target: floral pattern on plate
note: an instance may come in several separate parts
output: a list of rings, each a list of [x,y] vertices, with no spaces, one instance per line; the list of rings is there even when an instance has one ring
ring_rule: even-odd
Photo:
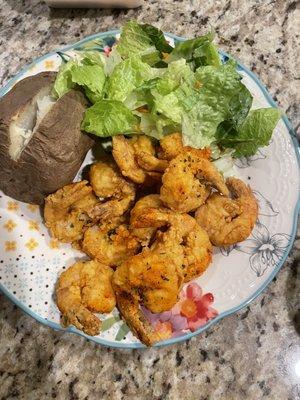
[[[251,237],[240,244],[236,245],[235,249],[250,255],[249,262],[251,269],[256,273],[257,277],[261,277],[268,268],[273,268],[280,261],[288,246],[292,236],[282,233],[271,235],[267,227],[258,221],[258,222],[252,232]]]
[[[212,293],[208,293],[204,294],[199,284],[192,282],[182,289],[180,294],[178,303],[169,311],[161,313],[155,314],[143,307],[142,308],[144,314],[156,331],[159,332],[164,339],[181,336],[185,334],[189,329],[192,333],[197,329],[205,325],[209,320],[214,318],[218,315],[218,311],[213,308],[214,297]]]

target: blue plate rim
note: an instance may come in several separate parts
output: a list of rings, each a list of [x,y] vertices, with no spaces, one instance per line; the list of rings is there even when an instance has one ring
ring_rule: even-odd
[[[244,308],[262,293],[275,277],[285,262],[294,242],[296,236],[298,217],[300,210],[300,193],[295,207],[293,218],[293,224],[290,243],[281,259],[267,279],[252,295],[239,305],[231,309],[221,313],[216,317],[200,328],[185,335],[157,343],[154,347],[163,347],[188,340],[210,328],[212,326],[225,317],[231,315]],[[96,343],[107,347],[128,349],[147,348],[142,343],[138,343],[111,342],[111,341],[87,335],[73,327],[64,328],[58,324],[48,320],[42,317],[33,311],[19,300],[7,289],[0,282],[0,291],[6,296],[25,313],[42,324],[55,330],[68,332],[76,334]],[[52,55],[69,50],[79,45],[96,38],[119,34],[120,29],[115,29],[87,36],[83,39],[70,45],[67,45],[55,51],[52,51],[38,58],[23,68],[0,89],[0,98],[4,95],[25,72],[37,63]],[[255,82],[259,87],[263,93],[265,98],[272,107],[278,107],[276,103],[255,74],[237,60],[236,60],[240,69],[247,73]],[[294,147],[299,168],[300,170],[300,146],[296,135],[291,124],[286,115],[282,115],[282,119],[291,136]],[[165,32],[166,36],[179,41],[183,41],[187,39],[170,33]],[[231,59],[235,59],[224,51],[219,51],[220,54]]]

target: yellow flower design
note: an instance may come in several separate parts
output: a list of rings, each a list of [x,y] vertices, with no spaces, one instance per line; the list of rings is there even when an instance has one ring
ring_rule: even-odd
[[[18,210],[19,206],[17,202],[13,201],[9,201],[7,204],[7,209],[10,211],[14,211]]]
[[[15,251],[16,249],[16,242],[14,241],[6,241],[5,244],[5,251]]]
[[[8,231],[11,232],[17,225],[14,221],[10,220],[9,220],[4,224],[4,228]]]
[[[27,207],[31,212],[34,212],[38,210],[38,205],[30,204],[28,204]]]
[[[49,247],[52,249],[58,249],[59,247],[59,243],[57,239],[52,239],[49,244]]]
[[[29,226],[29,229],[32,230],[39,230],[39,225],[37,221],[32,221],[34,220],[28,222]]]
[[[51,60],[47,60],[46,62],[45,60],[44,66],[46,69],[50,69],[54,68],[54,62]]]
[[[35,239],[31,238],[25,245],[30,251],[34,250],[38,245],[38,244]]]

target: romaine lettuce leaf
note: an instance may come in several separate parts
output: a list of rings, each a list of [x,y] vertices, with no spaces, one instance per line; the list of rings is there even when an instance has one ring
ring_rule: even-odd
[[[114,46],[109,57],[93,49],[79,52],[75,60],[71,60],[61,67],[54,85],[53,92],[56,97],[60,97],[73,88],[81,87],[91,102],[96,104],[86,111],[82,125],[85,131],[104,137],[126,133],[144,133],[158,139],[169,133],[181,130],[184,144],[197,148],[217,144],[236,157],[253,155],[260,146],[267,145],[281,113],[275,109],[260,109],[249,112],[252,105],[252,96],[242,82],[235,63],[231,61],[221,64],[218,52],[213,43],[213,33],[176,44],[174,49],[169,45],[162,32],[151,25],[130,21],[123,28],[119,42]]]
[[[228,63],[223,64],[218,67],[210,66],[206,66],[200,67],[196,70],[195,74],[196,78],[200,83],[200,90],[208,90],[217,94],[223,97],[230,93],[231,95],[235,92],[241,81],[241,77],[236,69],[236,63],[231,61],[226,62]]]
[[[184,144],[197,148],[210,145],[214,141],[218,126],[224,121],[228,121],[235,126],[242,124],[248,113],[252,103],[252,97],[249,91],[241,82],[241,77],[236,70],[234,63],[229,62],[219,67],[207,66],[198,68],[195,74],[197,81],[200,86],[195,104],[190,111],[182,115],[182,128]]]
[[[139,132],[139,123],[138,119],[128,108],[124,106],[122,102],[115,100],[108,100],[104,99],[97,102],[85,112],[84,118],[81,125],[82,130],[103,137],[113,136],[114,135],[128,133],[135,133]]]
[[[160,113],[169,118],[174,122],[178,124],[181,123],[183,113],[191,109],[196,102],[198,93],[195,87],[196,80],[194,74],[184,59],[176,61],[169,64],[168,68],[162,77],[157,80],[157,84],[150,90],[154,100],[155,111]]]
[[[141,24],[140,26],[143,31],[148,37],[150,43],[154,45],[158,51],[166,53],[170,53],[173,49],[173,47],[169,45],[169,44],[164,35],[162,31],[155,27],[149,24]]]
[[[235,175],[234,170],[234,160],[232,154],[233,156],[234,150],[232,149],[225,149],[221,150],[219,146],[215,142],[210,145],[211,153],[211,157],[212,161],[215,166],[222,174],[224,178],[230,177]]]
[[[180,126],[164,116],[153,113],[137,113],[141,118],[140,126],[141,132],[147,135],[155,138],[160,139],[167,134],[180,131]]]
[[[274,129],[282,113],[277,108],[263,108],[250,111],[249,115],[245,120],[242,125],[235,129],[230,123],[221,124],[218,129],[217,136],[217,141],[222,147],[235,149],[234,157],[250,156],[255,154],[259,147],[266,146],[268,145]]]
[[[135,21],[130,21],[123,26],[123,27],[119,42],[117,45],[117,49],[123,58],[127,58],[132,56],[137,55],[144,61],[151,65],[153,65],[162,60],[162,52],[168,53],[172,51],[172,47],[168,43],[164,37],[163,32],[153,26],[146,24],[139,24]]]
[[[93,104],[95,102],[103,97],[103,91],[105,80],[105,75],[103,65],[101,59],[94,54],[96,52],[92,52],[89,54],[85,54],[83,58],[79,60],[73,59],[62,65],[56,78],[53,89],[54,96],[59,98],[77,85],[83,87],[86,95]]]
[[[185,59],[181,59],[173,62],[169,64],[167,69],[163,70],[164,72],[160,79],[158,80],[155,88],[159,94],[164,95],[168,94],[173,91],[180,86],[183,82],[187,82],[192,85],[195,80],[194,74],[190,68],[187,64]]]
[[[93,50],[77,51],[76,55],[81,65],[93,65],[97,64],[104,67],[105,75],[110,75],[116,65],[122,61],[121,55],[117,52],[116,46],[113,46],[108,56],[104,53],[98,50]]]
[[[212,65],[217,67],[221,65],[220,58],[217,49],[213,43],[214,35],[212,32],[206,35],[196,38],[177,43],[172,51],[165,61],[169,63],[175,60],[183,58],[190,64],[192,69],[195,70],[200,66]]]
[[[139,89],[132,91],[126,98],[123,103],[125,106],[131,110],[135,110],[143,106],[144,106],[148,109],[150,104],[152,101],[151,95],[149,91],[150,90],[137,90]]]
[[[114,69],[112,73],[108,79],[107,86],[107,96],[109,99],[113,99],[121,101],[125,101],[127,97],[133,90],[137,88],[145,82],[154,78],[157,76],[161,75],[161,69],[151,68],[148,64],[143,62],[138,56],[133,56],[119,63]]]
[[[228,102],[228,112],[227,121],[231,122],[233,126],[238,127],[243,123],[247,116],[251,108],[253,102],[253,98],[251,94],[243,83],[238,84],[235,92],[233,93]]]
[[[111,75],[111,74],[116,66],[122,61],[121,55],[118,52],[116,46],[113,46],[113,47],[110,53],[109,52],[109,56],[106,56],[104,60],[104,71],[106,75]]]
[[[77,56],[78,56],[80,60],[80,64],[87,65],[99,65],[104,67],[107,57],[102,52],[93,50],[88,50],[90,51],[83,51],[77,52]]]
[[[94,103],[99,100],[103,99],[103,91],[105,80],[105,75],[103,67],[98,64],[94,64],[92,65],[75,65],[70,69],[71,74],[71,78],[73,83],[83,87],[86,95],[92,103]]]
[[[184,113],[182,119],[182,127],[183,141],[184,145],[193,147],[198,148],[202,148],[211,144],[215,139],[215,134],[217,130],[218,125],[225,119],[224,112],[221,107],[215,107],[208,104],[205,97],[202,97],[201,101],[198,102],[188,113]]]
[[[71,71],[72,68],[78,64],[75,60],[71,60],[66,63],[64,63],[61,65],[54,84],[52,92],[54,96],[54,97],[59,98],[61,97],[75,86],[76,85],[72,82]]]

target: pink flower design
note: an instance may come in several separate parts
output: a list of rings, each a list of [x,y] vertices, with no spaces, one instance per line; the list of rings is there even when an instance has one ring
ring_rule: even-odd
[[[212,293],[203,294],[201,287],[196,283],[194,282],[187,285],[181,292],[179,302],[169,311],[157,314],[151,312],[143,306],[142,309],[144,314],[154,328],[156,330],[160,332],[164,339],[181,336],[188,330],[193,332],[200,327],[206,324],[209,320],[214,318],[218,315],[218,311],[211,307],[211,304],[215,301]]]
[[[104,52],[107,57],[108,57],[112,49],[111,47],[107,46],[104,47]]]
[[[180,301],[174,308],[180,308],[180,314],[186,317],[188,322],[188,328],[193,332],[200,327],[204,325],[211,319],[215,318],[218,314],[217,310],[216,310],[210,306],[214,301],[214,297],[212,293],[203,294],[201,287],[195,282],[189,284],[186,288],[186,290],[181,292]]]

